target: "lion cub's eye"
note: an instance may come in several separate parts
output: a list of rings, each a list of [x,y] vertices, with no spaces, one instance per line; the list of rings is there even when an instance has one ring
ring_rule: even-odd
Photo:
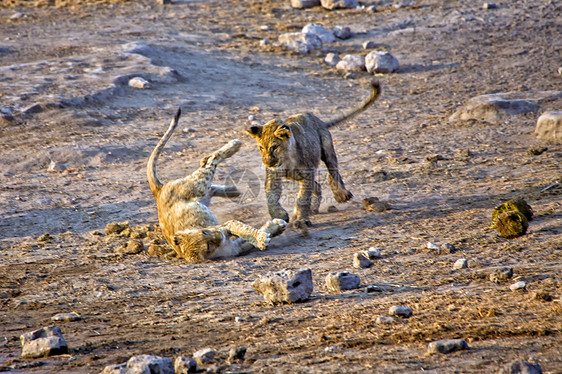
[[[259,148],[260,152],[263,152],[264,149],[263,146],[260,145]]]
[[[271,146],[271,151],[273,151],[277,150],[279,146],[276,144]]]

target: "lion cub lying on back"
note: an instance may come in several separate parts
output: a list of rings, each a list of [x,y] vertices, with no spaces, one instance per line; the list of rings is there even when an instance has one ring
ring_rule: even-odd
[[[164,235],[179,256],[193,262],[214,258],[235,256],[249,250],[254,246],[262,250],[266,249],[271,237],[281,234],[287,225],[285,221],[278,219],[271,220],[259,230],[238,221],[229,221],[220,226],[216,218],[208,206],[212,196],[235,197],[241,193],[233,186],[218,186],[212,185],[215,171],[218,164],[238,151],[241,145],[240,140],[232,140],[221,148],[201,160],[201,166],[189,176],[162,184],[156,174],[156,162],[163,148],[177,126],[181,113],[179,109],[168,129],[152,152],[147,165],[147,175],[150,187],[156,200],[160,225]]]
[[[325,123],[313,114],[308,113],[291,116],[285,121],[274,119],[262,126],[252,126],[246,132],[256,139],[266,170],[265,188],[269,213],[272,218],[278,218],[288,222],[289,215],[279,202],[282,190],[281,177],[300,182],[300,187],[293,218],[295,227],[310,226],[310,213],[317,213],[321,200],[321,185],[315,181],[315,176],[320,160],[324,162],[328,170],[328,181],[337,202],[342,203],[352,198],[352,193],[346,189],[338,168],[338,163],[329,128],[341,123],[362,112],[380,95],[380,84],[374,80],[371,84],[372,91],[370,97],[365,100],[355,109],[329,122]]]

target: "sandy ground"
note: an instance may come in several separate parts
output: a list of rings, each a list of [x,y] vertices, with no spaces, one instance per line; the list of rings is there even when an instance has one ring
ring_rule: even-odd
[[[550,187],[562,174],[562,146],[538,141],[532,133],[541,112],[561,108],[560,100],[543,101],[539,112],[509,117],[497,122],[448,120],[450,115],[472,97],[492,93],[560,90],[561,84],[561,1],[497,1],[498,9],[484,10],[480,2],[419,0],[415,6],[397,7],[381,4],[377,13],[361,10],[291,9],[286,1],[177,1],[164,7],[150,1],[118,2],[11,1],[0,10],[0,370],[14,372],[94,373],[143,353],[175,358],[209,346],[219,352],[213,363],[223,372],[262,372],[493,373],[516,358],[538,363],[546,373],[562,373],[562,258],[562,188]],[[273,241],[268,251],[202,264],[188,264],[169,255],[118,253],[129,236],[104,233],[107,224],[126,221],[147,247],[159,236],[155,205],[145,177],[146,159],[179,106],[184,114],[158,165],[164,181],[192,172],[203,155],[235,137],[244,141],[241,151],[221,166],[216,179],[237,185],[245,193],[239,200],[216,200],[213,208],[220,221],[235,218],[259,227],[268,218],[262,186],[264,172],[256,145],[244,132],[252,114],[261,122],[310,110],[326,120],[353,106],[368,93],[369,73],[359,72],[350,77],[322,63],[327,50],[300,55],[272,45],[260,48],[260,39],[275,41],[280,33],[297,31],[310,22],[351,27],[354,37],[328,45],[329,50],[366,55],[361,43],[371,40],[397,57],[401,66],[398,73],[378,76],[384,90],[379,101],[365,113],[332,131],[344,180],[356,198],[349,204],[336,204],[320,171],[325,198],[308,236],[291,229]],[[250,284],[261,275],[271,271],[307,268],[313,271],[315,289],[309,302],[291,305],[269,306]],[[58,323],[69,346],[69,354],[41,359],[21,359],[20,334],[50,325],[53,314],[74,311],[84,320]],[[489,228],[492,208],[514,197],[523,197],[536,212],[525,237],[506,240]],[[324,285],[327,273],[346,270],[361,276],[362,289],[330,294]],[[429,341],[464,338],[471,349],[446,355],[426,355]],[[379,248],[384,256],[369,269],[352,268],[353,253],[371,247]],[[387,325],[374,322],[394,304],[412,307],[414,316]],[[364,211],[360,200],[371,195],[389,203],[393,209],[378,213]],[[500,267],[513,267],[513,279],[497,283],[489,281],[489,274]],[[233,347],[247,347],[245,361],[226,363],[227,351]],[[142,76],[152,83],[151,89],[141,90],[126,86],[131,76]],[[283,203],[290,210],[296,187],[288,182]],[[453,244],[457,251],[426,249],[428,240],[439,245]],[[512,292],[508,287],[520,279],[528,283],[525,291]],[[454,261],[468,258],[468,269],[453,270]],[[66,170],[49,172],[51,161],[63,165]],[[378,285],[380,292],[364,293],[366,285]],[[549,148],[538,156],[527,151],[542,147]],[[39,240],[47,232],[51,240]]]

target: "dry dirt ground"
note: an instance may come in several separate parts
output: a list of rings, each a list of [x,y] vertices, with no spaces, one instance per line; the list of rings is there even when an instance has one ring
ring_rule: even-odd
[[[449,116],[473,96],[501,92],[561,89],[561,1],[497,0],[498,9],[483,10],[481,2],[418,0],[414,6],[398,7],[382,4],[376,13],[360,10],[291,9],[287,1],[179,0],[165,7],[147,0],[125,2],[3,0],[0,19],[0,371],[25,372],[95,373],[141,353],[175,358],[209,346],[219,352],[213,363],[226,372],[260,372],[493,373],[516,358],[539,363],[545,373],[562,373],[562,207],[560,186],[544,190],[561,177],[562,146],[539,141],[532,135],[539,113],[561,107],[560,101],[542,102],[540,112],[511,117],[495,123],[450,121]],[[148,247],[159,240],[156,210],[144,173],[147,158],[178,107],[183,109],[181,128],[171,139],[158,165],[164,181],[192,172],[203,155],[235,137],[245,142],[240,152],[219,167],[218,180],[236,184],[246,194],[238,200],[216,199],[213,208],[221,222],[233,218],[258,226],[267,219],[261,162],[256,145],[244,132],[253,114],[259,122],[309,110],[328,120],[368,95],[368,72],[348,77],[323,63],[326,50],[300,56],[272,45],[260,47],[260,39],[276,41],[278,34],[298,30],[310,22],[351,27],[354,37],[328,46],[339,53],[367,54],[360,45],[370,39],[396,56],[402,65],[397,73],[378,76],[384,90],[379,101],[364,114],[332,131],[344,179],[356,198],[349,204],[335,204],[321,172],[325,200],[307,237],[292,229],[273,241],[269,250],[231,259],[193,265]],[[312,268],[315,288],[310,302],[291,305],[268,306],[252,287],[252,281],[271,270]],[[49,325],[54,314],[75,311],[83,321],[58,323],[70,347],[67,355],[36,359],[21,359],[20,334]],[[492,208],[514,197],[523,197],[536,212],[526,236],[508,241],[489,228]],[[361,289],[331,295],[325,287],[326,274],[345,269],[361,276]],[[444,355],[426,355],[428,341],[465,338],[471,349]],[[379,248],[384,256],[369,269],[352,268],[353,253],[370,247]],[[394,304],[412,307],[414,316],[387,325],[374,322]],[[360,200],[371,195],[389,203],[393,209],[378,213],[364,211]],[[146,249],[137,255],[119,252],[130,237],[139,235]],[[497,284],[487,276],[500,266],[513,267],[513,278]],[[127,77],[141,76],[153,83],[150,90],[127,87]],[[245,361],[226,363],[229,348],[247,347]],[[106,224],[128,221],[130,229],[119,235],[105,233]],[[427,249],[426,243],[453,244],[457,252]],[[519,279],[528,283],[525,291],[512,292],[508,287]],[[294,185],[287,183],[284,204],[290,209]],[[468,269],[453,270],[453,262],[467,257]],[[548,147],[540,156],[528,153],[532,147]],[[378,285],[380,292],[364,293],[366,285]],[[48,172],[52,161],[67,169]]]

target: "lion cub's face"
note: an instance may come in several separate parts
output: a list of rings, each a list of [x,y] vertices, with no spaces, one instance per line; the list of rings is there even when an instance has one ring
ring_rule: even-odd
[[[219,230],[207,229],[191,229],[177,232],[173,239],[174,244],[180,249],[182,257],[193,262],[203,261],[221,245],[224,239],[222,234]]]
[[[252,126],[247,131],[248,134],[255,138],[258,144],[262,159],[264,165],[269,168],[276,168],[281,166],[289,151],[290,143],[292,134],[290,128],[283,122],[279,120],[272,120],[262,126]]]

